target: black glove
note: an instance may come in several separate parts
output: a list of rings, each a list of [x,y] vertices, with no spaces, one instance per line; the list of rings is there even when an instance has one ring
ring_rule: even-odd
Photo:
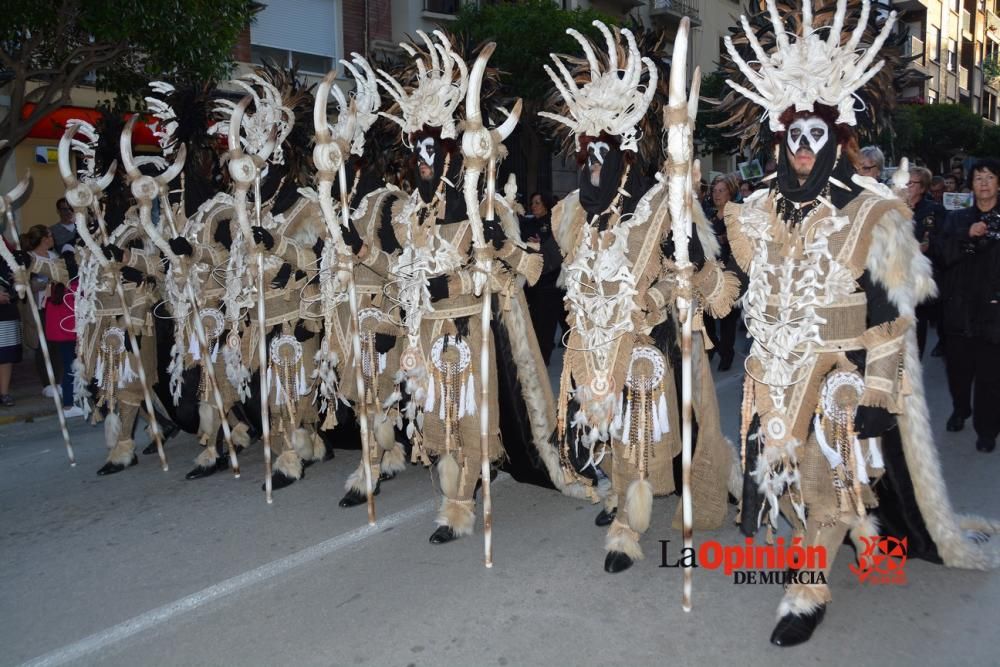
[[[193,253],[193,249],[190,243],[183,237],[178,236],[174,238],[169,239],[168,244],[173,253],[179,256],[191,256]]]
[[[705,254],[697,234],[696,228],[692,227],[688,243],[688,256],[696,271],[702,269],[705,263]],[[661,252],[665,256],[675,260],[675,246],[672,233],[668,238],[661,243]]]
[[[124,250],[113,244],[106,244],[101,246],[102,251],[106,259],[115,261],[119,263],[123,261],[124,257]]]
[[[213,235],[213,239],[228,250],[231,248],[232,242],[232,238],[229,220],[220,220],[217,225]]]
[[[137,285],[141,285],[145,279],[143,272],[133,267],[126,266],[121,268],[120,273],[124,281],[133,283]]]
[[[447,298],[449,296],[448,281],[448,277],[445,275],[430,278],[428,281],[428,289],[432,302]]]
[[[294,336],[298,342],[304,342],[314,337],[315,333],[307,329],[304,320],[299,320],[296,325],[294,331]]]
[[[32,257],[30,252],[21,250],[14,250],[12,253],[17,264],[25,268],[30,268],[32,261]]]
[[[316,241],[312,247],[312,249],[317,258],[321,258],[323,252],[325,247],[325,242],[322,237],[318,237]]]
[[[272,288],[281,289],[285,287],[291,275],[291,271],[292,267],[288,262],[283,263],[275,277],[272,280],[270,284]]]
[[[66,267],[70,280],[76,278],[78,273],[78,265],[74,251],[65,251],[60,256]]]
[[[349,220],[347,229],[346,230],[341,227],[341,231],[344,242],[349,246],[354,254],[357,255],[360,251],[363,245],[363,241],[359,233],[352,220]]]
[[[274,246],[274,238],[266,229],[260,226],[255,226],[251,228],[254,242],[259,245],[262,243],[269,252]]]
[[[854,425],[856,436],[861,439],[881,436],[895,426],[895,417],[884,408],[869,406],[858,406],[856,410]]]
[[[492,244],[495,250],[501,249],[507,238],[498,220],[494,219],[493,221],[483,221],[484,239]]]
[[[395,346],[396,336],[390,335],[391,334],[376,333],[374,339],[374,345],[376,352],[381,354],[388,353]]]

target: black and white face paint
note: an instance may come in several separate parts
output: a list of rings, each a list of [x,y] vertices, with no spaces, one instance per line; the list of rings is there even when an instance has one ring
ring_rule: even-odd
[[[790,126],[786,134],[786,143],[792,154],[803,148],[808,148],[817,155],[829,139],[829,128],[825,121],[817,116],[796,119]]]
[[[602,167],[606,157],[610,151],[610,146],[607,142],[601,141],[594,141],[588,144],[588,155],[587,162],[590,173],[591,186],[598,187],[600,184],[600,176]]]
[[[436,140],[432,137],[424,137],[413,147],[418,157],[418,170],[420,178],[428,181],[434,178],[434,166],[436,151]]]

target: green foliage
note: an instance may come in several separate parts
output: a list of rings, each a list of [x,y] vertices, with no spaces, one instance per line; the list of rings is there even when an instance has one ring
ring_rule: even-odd
[[[973,152],[979,144],[983,129],[983,119],[965,106],[956,104],[928,104],[916,106],[916,113],[922,130],[920,140],[914,151],[916,157],[923,157],[932,170],[940,170],[954,154],[962,152]]]
[[[983,157],[991,157],[995,158],[1000,157],[1000,126],[989,124],[984,124],[983,134],[979,144],[975,151],[975,155]]]
[[[717,100],[724,96],[727,89],[723,73],[718,71],[703,75],[700,90],[701,101],[699,107],[694,136],[699,153],[704,154],[716,153],[729,154],[736,154],[739,149],[739,138],[724,136],[725,128],[714,128],[709,126],[726,120],[719,112],[715,111],[715,104],[710,100]]]
[[[1000,78],[1000,59],[994,56],[985,59],[982,64],[983,72],[987,82],[994,81],[998,78]]]
[[[522,98],[529,109],[537,110],[553,86],[542,65],[550,62],[549,53],[564,53],[582,56],[579,44],[565,32],[567,28],[574,28],[586,36],[599,38],[600,34],[591,24],[596,19],[612,25],[616,21],[593,10],[562,10],[551,0],[523,0],[516,2],[506,2],[477,6],[473,3],[464,5],[454,23],[450,26],[455,32],[464,34],[472,44],[494,40],[498,46],[489,63],[501,70],[501,82],[505,96]]]
[[[894,137],[882,136],[880,144],[887,156],[892,155],[896,163],[900,157],[922,157],[923,126],[919,111],[920,105],[904,104],[897,107],[893,113],[892,127],[894,133]]]

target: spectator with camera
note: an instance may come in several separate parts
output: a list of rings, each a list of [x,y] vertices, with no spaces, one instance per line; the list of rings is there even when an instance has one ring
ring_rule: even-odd
[[[977,436],[977,450],[984,452],[993,451],[1000,428],[1000,340],[1000,205],[997,200],[1000,189],[1000,161],[985,158],[974,164],[970,173],[970,182],[974,198],[974,206],[950,212],[941,246],[941,259],[946,271],[942,293],[946,334],[946,358],[948,379],[953,403],[953,412],[947,423],[947,429],[954,432],[962,430],[965,420],[971,416]]]

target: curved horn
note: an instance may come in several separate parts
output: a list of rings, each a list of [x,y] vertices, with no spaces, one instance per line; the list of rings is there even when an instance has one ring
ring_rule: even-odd
[[[681,21],[674,43],[669,83],[668,105],[673,107],[686,102],[686,74],[688,30],[689,32],[690,21],[688,17],[684,17]]]
[[[248,106],[253,98],[249,95],[243,97],[233,110],[229,120],[228,133],[228,149],[231,153],[238,154],[242,154],[242,148],[240,144],[240,136],[242,120]]]
[[[117,160],[113,160],[105,174],[93,184],[93,187],[102,192],[109,187],[115,176],[117,165]]]
[[[4,198],[11,206],[19,200],[29,188],[31,180],[30,169],[17,184]]]
[[[161,186],[165,186],[175,179],[180,174],[184,167],[186,156],[186,145],[182,143],[177,148],[174,161],[172,165],[155,179]]]
[[[700,87],[701,83],[701,71],[700,65],[695,67],[692,77],[690,92],[688,102],[688,113],[689,121],[693,124],[696,118],[698,109]]]
[[[496,132],[500,135],[501,140],[505,140],[511,133],[517,125],[522,109],[522,99],[518,98],[509,114],[502,124],[496,128]]]
[[[261,164],[265,163],[277,146],[278,128],[277,126],[273,126],[270,132],[267,140],[262,148],[258,157],[260,158]]]
[[[327,110],[327,103],[330,89],[336,76],[336,70],[330,70],[318,86],[315,98],[313,114],[314,131],[317,143],[325,143],[329,141],[330,137]]]
[[[76,123],[70,123],[66,128],[58,146],[58,162],[61,175],[64,183],[68,189],[74,187],[79,183],[76,174],[71,168],[69,155],[70,151],[70,146],[79,128]]]
[[[133,129],[139,117],[136,113],[127,122],[120,137],[120,151],[123,165],[130,179],[138,178],[141,174],[133,159],[132,148],[132,135]]]
[[[581,46],[585,54],[589,64],[591,72],[591,81],[595,80],[601,73],[599,62],[588,39],[576,30],[571,28],[567,28],[566,33],[573,37]]]
[[[837,0],[836,8],[833,23],[827,38],[827,46],[831,48],[839,47],[841,34],[843,28],[846,11],[846,0]]]
[[[417,30],[418,35],[428,48],[432,71],[441,71],[441,65],[435,45],[429,36],[423,30]]]
[[[466,116],[468,121],[482,121],[480,106],[480,95],[482,80],[485,72],[487,61],[494,51],[496,47],[496,42],[489,42],[483,47],[476,60],[469,78],[469,83],[466,96]]]

